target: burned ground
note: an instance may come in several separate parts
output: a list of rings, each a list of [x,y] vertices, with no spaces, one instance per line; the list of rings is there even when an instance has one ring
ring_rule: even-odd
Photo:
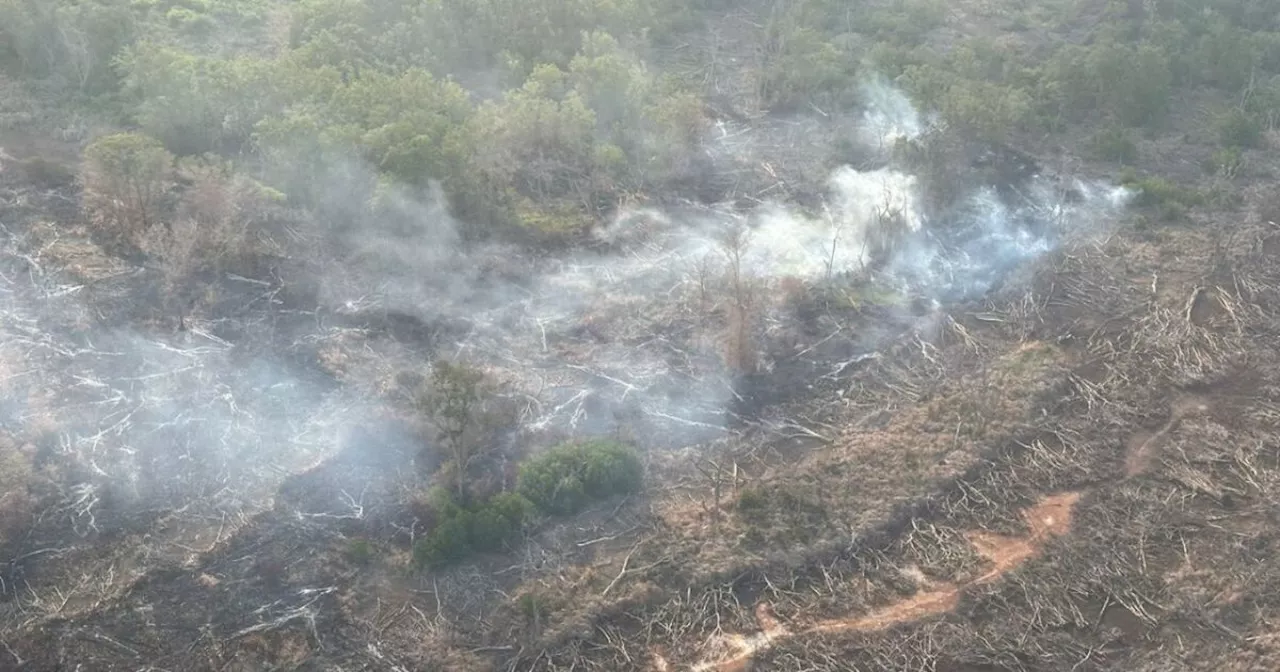
[[[1280,668],[1280,574],[1274,555],[1280,501],[1280,208],[1260,157],[1251,173],[1204,186],[1230,193],[1172,222],[1147,207],[1073,226],[1044,214],[1098,197],[1074,178],[1106,172],[1038,139],[1020,139],[1030,150],[944,136],[945,171],[920,174],[929,202],[930,233],[878,260],[873,270],[819,277],[770,277],[757,288],[752,347],[758,357],[749,371],[727,367],[722,326],[733,318],[733,286],[688,261],[706,243],[705,222],[733,222],[768,199],[822,205],[820,184],[838,163],[869,170],[925,163],[839,140],[860,119],[814,105],[764,117],[741,91],[717,100],[702,173],[670,193],[697,196],[567,254],[485,247],[453,259],[430,255],[412,234],[358,246],[338,235],[309,250],[314,256],[279,254],[292,232],[285,213],[268,252],[236,272],[200,276],[193,308],[180,316],[163,305],[159,270],[114,254],[84,227],[72,166],[79,149],[32,131],[19,137],[0,135],[0,670],[934,670],[941,672]],[[476,490],[510,489],[520,458],[569,436],[617,436],[644,448],[646,487],[573,514],[534,520],[517,544],[430,572],[414,565],[412,546],[438,523],[425,501],[447,459],[407,392],[422,379],[421,363],[461,355],[503,383],[497,391],[514,422],[500,428],[477,469]],[[1141,141],[1143,168],[1193,180],[1208,157],[1194,94],[1175,109],[1170,129]],[[1025,249],[978,227],[974,209],[996,205],[1036,241]],[[989,22],[958,7],[945,31],[989,32]],[[1019,40],[1035,41],[1039,27],[1019,29]]]
[[[1280,331],[1269,224],[1244,217],[1211,233],[1175,232],[1161,249],[1121,233],[1080,241],[1029,265],[981,300],[957,304],[940,313],[861,304],[817,304],[814,321],[772,371],[744,381],[736,436],[689,450],[651,453],[649,491],[564,521],[548,521],[510,554],[423,578],[408,572],[403,559],[421,521],[404,515],[405,491],[422,487],[421,438],[392,411],[383,421],[274,472],[239,472],[249,460],[177,467],[154,459],[188,459],[164,449],[144,463],[159,474],[206,474],[207,485],[139,481],[128,493],[92,474],[49,474],[27,487],[34,503],[58,502],[6,534],[6,654],[23,669],[55,669],[73,662],[99,669],[297,669],[343,665],[375,669],[568,669],[579,666],[631,669],[1080,669],[1165,669],[1222,663],[1262,670],[1277,654],[1266,634],[1269,531],[1273,524],[1275,354],[1261,345]],[[329,380],[308,403],[343,410],[342,385],[385,386],[360,366],[335,364],[381,346],[426,354],[439,334],[465,334],[396,312],[331,317],[331,337],[302,348],[309,374]],[[74,381],[115,380],[146,365],[111,358],[129,340],[77,342],[76,324],[54,325],[37,314],[8,326],[72,364]],[[73,415],[30,453],[33,465],[54,464]],[[171,445],[200,430],[198,424],[157,428],[156,445]],[[40,258],[18,258],[6,277],[45,275]],[[28,419],[42,401],[31,387],[19,415]],[[170,392],[199,400],[203,392],[180,383]],[[270,495],[271,506],[254,510],[252,491]],[[242,391],[255,390],[251,354]],[[305,427],[277,439],[307,443]],[[275,321],[281,342],[300,331]],[[102,403],[96,385],[78,403]],[[876,326],[876,336],[858,336],[860,321]],[[1180,265],[1170,272],[1159,257],[1173,253]],[[159,359],[165,373],[184,368]],[[48,408],[75,407],[64,397]]]

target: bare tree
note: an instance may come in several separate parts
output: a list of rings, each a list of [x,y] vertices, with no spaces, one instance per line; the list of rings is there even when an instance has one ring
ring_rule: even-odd
[[[712,507],[708,514],[711,518],[713,534],[719,536],[720,522],[722,515],[723,488],[727,479],[731,488],[731,498],[736,501],[740,477],[737,462],[733,462],[731,466],[727,466],[718,461],[704,458],[695,462],[693,466],[707,481],[711,487],[712,501]]]
[[[758,365],[752,328],[754,320],[754,287],[750,279],[745,275],[743,266],[744,256],[749,244],[750,232],[745,226],[735,225],[726,230],[720,241],[721,251],[726,258],[730,301],[727,313],[724,353],[726,364],[736,371],[747,374],[754,373]]]

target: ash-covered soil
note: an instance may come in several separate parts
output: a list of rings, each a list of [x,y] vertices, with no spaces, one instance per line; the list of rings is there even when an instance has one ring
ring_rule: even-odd
[[[822,669],[1041,670],[1273,669],[1280,661],[1273,629],[1278,572],[1268,565],[1276,520],[1277,355],[1280,233],[1265,216],[1266,194],[1250,194],[1243,210],[1150,235],[1114,221],[1115,211],[1079,208],[1089,226],[1055,227],[1071,204],[1090,201],[1089,185],[1057,190],[1021,161],[988,158],[1006,175],[931,221],[868,273],[762,274],[756,362],[747,374],[726,369],[719,340],[726,288],[697,270],[720,224],[742,218],[732,204],[638,216],[650,227],[615,229],[594,250],[566,258],[514,259],[508,249],[483,250],[456,262],[470,268],[462,287],[431,276],[405,291],[412,264],[374,254],[375,265],[280,257],[257,274],[211,278],[203,309],[180,320],[154,310],[155,271],[111,254],[78,227],[73,185],[38,185],[16,171],[1,172],[0,330],[0,498],[0,670]],[[624,433],[646,450],[646,490],[540,524],[515,548],[436,573],[411,568],[410,546],[430,525],[414,502],[440,463],[425,431],[400,402],[397,375],[443,352],[466,355],[500,378],[518,421],[497,440],[504,460],[561,436]],[[767,269],[797,258],[767,255],[746,261]],[[976,215],[997,212],[1000,228]]]

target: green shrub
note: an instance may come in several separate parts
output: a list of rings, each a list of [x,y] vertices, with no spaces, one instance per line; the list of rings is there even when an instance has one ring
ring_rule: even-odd
[[[1215,151],[1205,167],[1208,172],[1230,179],[1236,176],[1244,165],[1244,155],[1239,146],[1230,146]]]
[[[354,539],[349,542],[346,549],[346,557],[354,564],[361,566],[369,565],[372,560],[373,556],[373,549],[371,545],[368,541],[361,539]]]
[[[81,173],[83,210],[92,225],[115,237],[126,240],[135,240],[161,219],[163,199],[170,186],[174,158],[155,138],[135,133],[122,133],[100,137],[86,148]]]
[[[518,479],[518,491],[542,511],[555,514],[569,514],[582,510],[590,501],[638,491],[641,484],[643,468],[638,455],[633,448],[605,439],[559,445],[523,464]]]
[[[1217,130],[1221,144],[1229,148],[1253,148],[1260,144],[1263,134],[1263,126],[1259,121],[1242,110],[1235,109],[1221,116],[1216,123]]]
[[[536,236],[549,238],[572,237],[588,230],[595,220],[578,205],[563,200],[551,202],[535,203],[532,199],[522,198],[515,208],[516,221],[521,228]]]
[[[518,539],[533,508],[525,498],[513,493],[501,493],[481,503],[464,508],[443,494],[448,492],[442,489],[437,491],[434,505],[440,518],[435,528],[414,546],[414,558],[419,566],[429,569],[441,568],[456,563],[476,553],[499,551],[512,544]]]
[[[518,599],[518,607],[522,615],[528,623],[535,624],[545,620],[550,610],[547,598],[537,593],[524,593]]]
[[[63,92],[75,91],[93,95],[112,92],[118,84],[118,77],[112,66],[113,60],[123,47],[133,41],[139,29],[136,17],[125,2],[56,2],[52,0],[0,0],[0,66],[11,57],[21,75],[42,79]]]
[[[1179,185],[1164,178],[1156,177],[1137,178],[1133,175],[1128,175],[1122,181],[1123,185],[1137,192],[1133,205],[1140,207],[1159,207],[1167,214],[1174,208],[1183,209],[1203,204],[1205,198],[1197,190]]]
[[[1138,159],[1138,148],[1126,130],[1119,128],[1112,128],[1102,131],[1093,137],[1093,148],[1098,157],[1104,160],[1125,164],[1132,164]]]
[[[469,517],[468,541],[472,549],[479,552],[491,552],[500,550],[519,535],[529,515],[530,506],[526,499],[515,493],[502,493],[493,497],[485,504],[471,511]]]
[[[471,554],[472,550],[468,542],[469,534],[467,517],[465,513],[444,519],[425,537],[415,544],[413,553],[415,561],[424,568],[433,569],[444,567],[457,562]]]
[[[520,470],[517,492],[501,493],[480,502],[462,504],[448,488],[434,487],[427,498],[439,519],[436,526],[414,546],[415,561],[421,568],[434,569],[457,563],[476,553],[501,551],[518,539],[530,517],[538,510],[547,513],[574,513],[593,500],[635,491],[640,487],[642,466],[634,450],[616,442],[599,440],[561,445],[525,463]]]
[[[768,508],[769,504],[769,497],[767,493],[758,488],[745,488],[739,494],[737,502],[737,509],[741,512],[755,512],[762,511]]]
[[[798,482],[782,484],[778,483],[754,485],[741,489],[735,507],[738,518],[744,525],[741,542],[750,548],[780,544],[805,543],[821,532],[830,517],[822,504],[812,483]]]
[[[171,27],[193,36],[202,37],[211,34],[216,28],[216,24],[213,18],[205,14],[183,7],[173,7],[166,14],[166,20]]]

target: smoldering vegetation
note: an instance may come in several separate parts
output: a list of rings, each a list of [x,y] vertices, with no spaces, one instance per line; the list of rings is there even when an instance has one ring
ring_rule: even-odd
[[[1265,529],[1272,502],[1274,379],[1276,207],[1234,187],[1275,170],[1260,148],[1276,142],[1277,62],[1267,3],[1222,0],[1205,9],[1119,2],[1020,8],[916,0],[858,3],[360,1],[0,2],[0,245],[0,664],[29,669],[679,669],[1168,669],[1218,658],[1270,659]],[[58,107],[10,96],[11,73]]]
[[[861,170],[845,165],[830,176],[822,206],[809,211],[772,201],[746,211],[729,204],[699,204],[621,211],[595,233],[593,249],[551,258],[529,258],[508,247],[460,246],[438,201],[420,206],[408,239],[359,230],[352,247],[368,254],[374,271],[358,281],[328,282],[326,295],[336,311],[376,307],[405,312],[428,324],[449,324],[454,334],[444,351],[476,361],[526,396],[522,426],[601,435],[625,427],[657,445],[681,446],[714,436],[743,412],[742,377],[774,370],[818,333],[836,325],[818,318],[797,334],[788,313],[831,292],[868,296],[885,317],[826,345],[845,360],[810,355],[808,376],[874,350],[879,340],[947,306],[983,295],[1012,268],[1055,248],[1065,236],[1103,233],[1127,200],[1127,190],[1027,166],[1005,183],[971,185],[964,196],[940,210],[926,207],[917,178],[895,165],[889,142],[928,143],[918,118],[899,93],[887,88],[869,100],[887,99],[888,107],[868,107],[866,124],[846,130],[852,136],[876,135],[881,167]],[[726,343],[727,322],[745,320],[741,347]],[[795,386],[801,381],[765,378],[768,385]],[[413,201],[400,200],[401,212],[412,212]],[[713,132],[705,141],[713,147],[719,142]]]
[[[404,375],[437,358],[465,362],[496,382],[507,415],[492,439],[498,452],[518,453],[571,436],[623,436],[650,452],[682,448],[734,433],[772,431],[776,406],[837,383],[897,334],[920,330],[943,309],[983,295],[1011,268],[1054,248],[1063,237],[1104,231],[1121,198],[1104,188],[1034,171],[1006,184],[976,185],[949,209],[928,208],[918,180],[885,151],[877,168],[842,167],[831,177],[823,207],[807,211],[779,202],[749,210],[713,203],[619,212],[585,249],[538,258],[506,245],[464,243],[443,201],[387,190],[377,194],[377,218],[331,221],[315,258],[279,263],[258,278],[228,272],[205,287],[212,293],[161,331],[101,325],[94,312],[151,295],[164,269],[117,266],[88,270],[65,265],[78,252],[40,228],[35,207],[6,222],[4,349],[7,420],[35,439],[23,447],[38,472],[29,491],[39,515],[8,538],[3,586],[7,616],[21,620],[85,615],[105,629],[124,612],[94,610],[155,581],[177,590],[163,572],[199,568],[201,577],[247,574],[268,590],[291,593],[249,614],[217,597],[221,635],[235,637],[308,623],[334,611],[330,586],[291,585],[299,542],[342,543],[342,529],[410,542],[427,529],[413,513],[413,493],[442,462],[437,436],[419,425],[405,404]],[[355,199],[351,184],[377,184],[357,162],[341,166],[332,191]],[[181,621],[173,604],[150,605]]]
[[[277,266],[274,277],[226,276],[217,283],[224,296],[199,314],[187,315],[177,336],[95,327],[93,314],[111,295],[145,283],[135,268],[77,284],[38,259],[39,245],[8,222],[5,360],[24,369],[11,375],[8,415],[16,424],[48,427],[36,452],[60,454],[76,504],[65,514],[79,535],[94,530],[112,504],[156,511],[202,503],[214,517],[267,500],[284,476],[310,468],[334,454],[342,431],[377,420],[379,400],[395,394],[395,375],[439,357],[467,361],[498,381],[517,416],[507,436],[627,435],[650,449],[691,445],[758,422],[762,400],[775,404],[812,388],[816,378],[836,377],[897,332],[917,328],[938,310],[984,294],[1011,268],[1054,248],[1064,236],[1103,231],[1123,203],[1124,191],[1027,166],[1006,183],[974,185],[944,209],[926,207],[921,184],[886,147],[931,142],[930,132],[901,93],[871,82],[863,124],[844,131],[862,141],[883,167],[841,167],[830,177],[822,206],[806,212],[777,201],[744,211],[726,203],[619,211],[586,250],[539,258],[505,245],[463,243],[440,190],[424,198],[384,187],[354,159],[326,168],[328,205],[317,214],[330,220],[324,256]],[[877,313],[855,330],[840,329],[842,321],[869,308]],[[731,153],[736,150],[711,133],[704,142]],[[792,319],[797,310],[810,312],[808,321]]]

